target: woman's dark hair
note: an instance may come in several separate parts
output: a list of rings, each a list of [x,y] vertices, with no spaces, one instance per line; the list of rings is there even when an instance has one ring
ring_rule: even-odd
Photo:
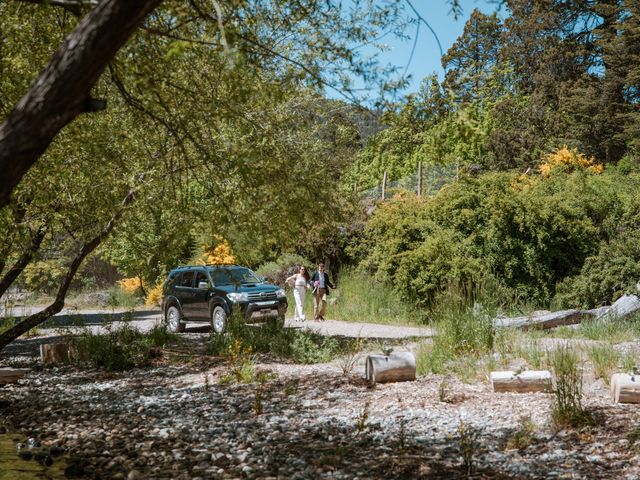
[[[308,269],[303,265],[302,266],[301,264],[300,269],[303,269],[304,267],[304,271],[303,276],[304,276],[306,281],[309,281],[310,277]]]

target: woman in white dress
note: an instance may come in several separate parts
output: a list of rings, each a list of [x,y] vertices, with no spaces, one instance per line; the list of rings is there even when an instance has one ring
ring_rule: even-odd
[[[305,267],[301,265],[299,272],[287,278],[286,282],[292,286],[295,300],[295,312],[294,321],[305,321],[306,319],[304,312],[304,303],[306,291],[310,287],[309,282],[310,275]]]

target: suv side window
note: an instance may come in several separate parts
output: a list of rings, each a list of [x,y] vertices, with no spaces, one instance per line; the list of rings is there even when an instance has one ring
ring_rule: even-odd
[[[170,272],[168,279],[167,277],[166,286],[167,288],[171,288],[175,286],[180,284],[180,278],[181,276],[180,272]]]
[[[182,273],[182,277],[179,285],[183,287],[193,287],[193,283],[194,271],[186,271]]]
[[[207,276],[206,272],[202,271],[197,271],[196,273],[195,284],[194,284],[197,289],[199,284],[201,282],[209,282],[208,276]]]

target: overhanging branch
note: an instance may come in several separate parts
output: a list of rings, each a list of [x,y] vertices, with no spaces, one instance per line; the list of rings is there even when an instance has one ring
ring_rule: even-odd
[[[61,129],[83,112],[90,92],[106,66],[150,12],[160,4],[163,0],[104,0],[99,2],[79,23],[63,42],[44,70],[0,126],[0,209],[8,204],[12,193],[23,177],[45,151]],[[48,0],[51,2],[68,2],[73,0]]]

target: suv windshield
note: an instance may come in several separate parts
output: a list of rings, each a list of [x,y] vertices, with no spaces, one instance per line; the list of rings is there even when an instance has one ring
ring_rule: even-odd
[[[232,284],[236,285],[239,284],[260,283],[260,281],[252,271],[246,268],[212,268],[210,271],[212,281],[216,285],[227,285]]]

